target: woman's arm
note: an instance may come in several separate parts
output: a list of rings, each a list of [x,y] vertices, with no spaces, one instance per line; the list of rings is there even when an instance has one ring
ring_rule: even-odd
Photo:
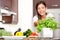
[[[36,14],[33,18],[33,23],[35,27],[38,25],[38,18]]]

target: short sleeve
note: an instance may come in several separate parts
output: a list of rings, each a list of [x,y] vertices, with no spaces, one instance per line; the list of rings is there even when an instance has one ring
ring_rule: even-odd
[[[33,18],[33,22],[34,22],[38,21],[38,18],[36,14]]]

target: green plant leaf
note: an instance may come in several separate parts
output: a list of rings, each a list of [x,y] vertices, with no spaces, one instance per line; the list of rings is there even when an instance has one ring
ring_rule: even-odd
[[[49,18],[42,20],[38,20],[38,25],[36,27],[37,31],[40,32],[42,31],[42,28],[51,28],[53,30],[57,29],[57,23],[54,18],[50,18],[49,16]]]

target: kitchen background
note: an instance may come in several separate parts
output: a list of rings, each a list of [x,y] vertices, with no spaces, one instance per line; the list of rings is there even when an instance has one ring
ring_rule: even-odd
[[[5,29],[5,30],[13,33],[19,28],[21,28],[21,29],[23,32],[27,30],[29,27],[33,32],[34,30],[34,28],[32,23],[33,15],[33,0],[18,0],[18,23],[16,24],[2,24],[0,21],[0,27],[6,28]],[[53,14],[54,16],[55,18],[56,16],[56,19],[59,23],[60,21],[59,17],[60,19],[60,8],[59,7],[57,8],[52,8],[47,10],[48,12]],[[59,38],[60,38],[60,26],[58,26],[58,28],[54,33],[54,37]],[[56,0],[52,0],[54,1]],[[60,1],[60,0],[57,0],[59,1]],[[49,2],[48,1],[48,3],[49,3]],[[58,3],[58,2],[57,1],[57,3]],[[59,4],[59,6],[60,6],[60,5]]]

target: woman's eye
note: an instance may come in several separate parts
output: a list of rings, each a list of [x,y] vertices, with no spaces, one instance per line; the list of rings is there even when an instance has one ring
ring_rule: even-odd
[[[45,7],[40,7],[42,8],[38,8],[38,10],[43,9],[45,9]]]
[[[44,9],[44,7],[41,8]]]
[[[40,9],[39,7],[38,9]]]

